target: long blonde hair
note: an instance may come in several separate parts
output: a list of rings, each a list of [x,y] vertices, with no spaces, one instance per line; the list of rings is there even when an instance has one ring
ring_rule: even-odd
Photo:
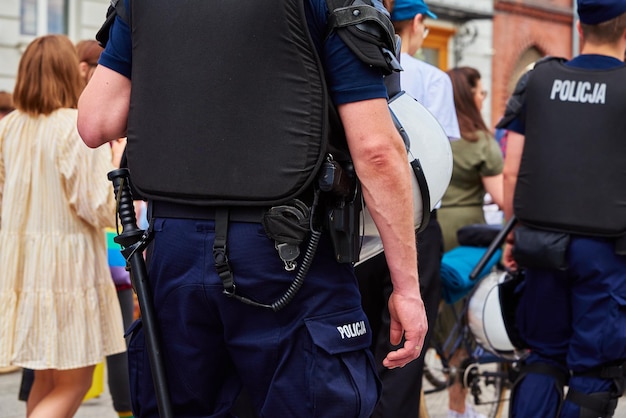
[[[65,35],[46,35],[35,39],[29,44],[20,61],[13,98],[15,107],[19,110],[32,115],[42,114],[47,115],[60,108],[76,108],[79,97],[85,83],[80,75],[78,57],[73,43]]]

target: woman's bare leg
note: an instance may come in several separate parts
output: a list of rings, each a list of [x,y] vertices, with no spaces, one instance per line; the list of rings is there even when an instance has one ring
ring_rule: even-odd
[[[82,402],[92,383],[95,365],[77,369],[63,370],[50,369],[48,370],[36,370],[34,383],[27,404],[27,418],[69,418],[73,417]]]
[[[466,406],[465,401],[467,395],[468,389],[464,387],[461,382],[462,376],[457,374],[453,383],[448,389],[449,401],[449,409],[456,412],[463,414],[465,411]],[[453,355],[450,361],[450,365],[455,367],[459,371],[460,366],[464,359],[468,357],[467,351],[461,346]]]
[[[30,413],[34,408],[43,398],[49,394],[53,387],[53,383],[52,370],[35,370],[32,384],[28,396],[26,404],[27,406],[27,416],[30,416]]]

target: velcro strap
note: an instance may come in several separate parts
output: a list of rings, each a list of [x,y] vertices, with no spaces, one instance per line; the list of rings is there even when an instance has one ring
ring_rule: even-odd
[[[109,39],[109,34],[110,28],[114,21],[116,16],[119,16],[125,23],[129,24],[128,14],[125,7],[124,0],[111,0],[110,5],[108,9],[106,14],[106,18],[104,23],[97,33],[95,37],[101,47],[105,47]]]
[[[574,372],[573,374],[576,376],[597,378],[606,379],[618,379],[626,377],[626,363],[615,365],[606,365],[598,367],[582,372]]]
[[[370,4],[365,4],[361,1],[356,0],[353,5],[336,8],[334,3],[329,0],[329,13],[327,27],[328,34],[335,31],[344,42],[360,60],[371,66],[379,69],[386,75],[402,70],[396,55],[397,43],[394,28],[387,14]]]
[[[569,388],[566,399],[573,403],[577,404],[581,407],[592,411],[600,417],[611,417],[617,405],[617,399],[609,392],[598,392],[590,394],[584,393],[571,388]]]
[[[152,216],[156,218],[172,218],[185,219],[212,220],[216,220],[216,207],[208,206],[201,206],[163,201],[150,201],[150,205],[152,209]],[[268,209],[267,207],[254,206],[252,207],[229,207],[229,220],[237,222],[242,222],[261,223],[264,215]]]
[[[338,8],[331,12],[328,22],[329,27],[339,28],[359,25],[360,30],[376,38],[384,46],[393,51],[396,45],[393,26],[388,17],[372,6],[364,5],[353,5],[351,6]],[[376,23],[374,25],[360,25],[366,22]]]
[[[568,382],[570,377],[568,373],[553,365],[546,363],[537,362],[523,365],[521,372],[525,374],[530,373],[543,374],[548,375],[556,379],[558,383],[561,387],[565,386]]]

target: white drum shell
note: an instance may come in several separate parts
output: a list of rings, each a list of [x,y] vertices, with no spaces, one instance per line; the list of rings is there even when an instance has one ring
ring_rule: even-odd
[[[467,314],[468,324],[471,331],[478,344],[486,350],[497,356],[511,360],[520,360],[526,353],[522,350],[518,350],[511,342],[506,329],[501,308],[498,285],[505,279],[507,272],[492,272],[481,280],[479,284],[475,287],[470,296]]]
[[[408,161],[419,159],[428,187],[430,198],[430,210],[434,209],[436,204],[441,200],[449,184],[451,178],[453,165],[452,152],[448,138],[444,130],[435,117],[420,103],[408,94],[404,92],[389,102],[389,107],[407,134],[410,141],[410,147],[408,153]],[[366,207],[362,213],[362,242],[359,263],[364,261],[382,252],[383,248],[378,231]],[[421,225],[423,217],[422,208],[422,193],[415,177],[412,176],[413,189],[414,223],[416,229]]]

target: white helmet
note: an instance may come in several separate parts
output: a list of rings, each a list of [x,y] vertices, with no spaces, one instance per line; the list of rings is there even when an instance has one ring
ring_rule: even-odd
[[[504,320],[501,301],[500,285],[508,279],[508,273],[501,271],[496,271],[485,276],[474,289],[470,296],[467,314],[468,324],[470,329],[478,344],[486,350],[497,356],[514,361],[521,359],[527,354],[527,350],[515,347],[511,340]]]
[[[444,195],[451,179],[453,163],[451,147],[446,133],[435,117],[420,103],[403,91],[390,100],[389,107],[397,127],[407,144],[408,152],[408,160],[415,174],[412,178],[413,182],[414,223],[416,229],[427,224],[427,217]],[[359,262],[360,263],[382,252],[382,243],[376,227],[366,207],[365,206],[361,220],[362,230],[362,244]]]

